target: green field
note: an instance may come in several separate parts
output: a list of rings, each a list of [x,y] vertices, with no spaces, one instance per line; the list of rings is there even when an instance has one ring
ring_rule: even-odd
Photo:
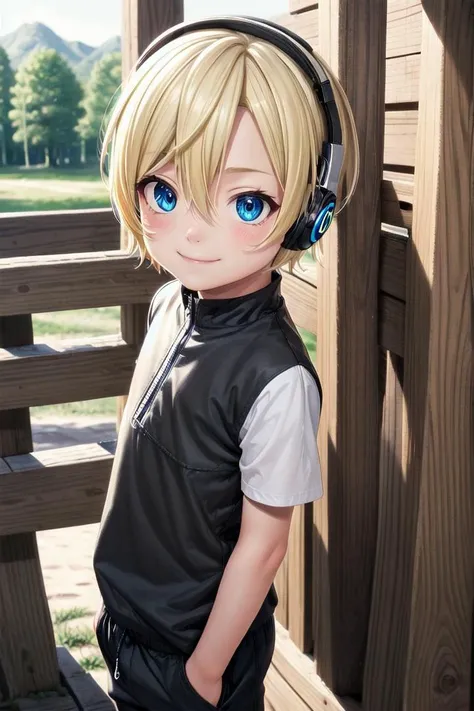
[[[102,181],[97,167],[90,167],[82,169],[76,169],[36,168],[26,169],[18,168],[0,168],[0,212],[6,213],[43,210],[58,210],[96,208],[109,207],[110,203],[106,187]]]

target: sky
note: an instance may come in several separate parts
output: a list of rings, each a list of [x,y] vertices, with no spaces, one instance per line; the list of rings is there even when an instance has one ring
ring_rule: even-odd
[[[14,31],[23,23],[40,22],[50,27],[53,31],[64,39],[81,41],[93,46],[98,46],[112,36],[121,34],[121,16],[122,0],[82,0],[76,3],[65,0],[0,0],[0,36]],[[255,15],[265,18],[271,18],[288,12],[289,0],[184,0],[185,20],[192,20],[219,14],[242,14]]]

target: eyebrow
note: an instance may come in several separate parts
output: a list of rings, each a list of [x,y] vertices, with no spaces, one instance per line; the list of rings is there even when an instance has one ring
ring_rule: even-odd
[[[229,167],[224,170],[225,173],[250,172],[254,172],[266,175],[270,175],[268,176],[273,177],[275,176],[271,173],[270,173],[256,169],[257,168],[241,167]]]

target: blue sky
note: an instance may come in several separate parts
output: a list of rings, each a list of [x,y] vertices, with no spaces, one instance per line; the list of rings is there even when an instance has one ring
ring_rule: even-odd
[[[69,40],[78,40],[94,46],[99,45],[110,37],[121,33],[121,14],[122,0],[80,0],[80,2],[70,2],[66,0],[0,0],[0,36],[16,30],[22,23],[41,22],[47,25],[63,38]],[[186,21],[207,16],[221,14],[247,14],[270,18],[280,15],[288,11],[288,0],[184,0]]]

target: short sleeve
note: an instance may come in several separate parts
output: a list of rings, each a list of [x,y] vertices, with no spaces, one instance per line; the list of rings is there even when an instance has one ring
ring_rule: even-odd
[[[323,494],[320,462],[316,439],[319,422],[321,404],[319,390],[314,378],[306,368],[298,365],[290,368],[274,378],[262,391],[249,412],[240,431],[240,445],[242,453],[240,461],[241,479],[241,489],[248,498],[264,504],[276,506],[290,506],[307,503],[319,499]]]

